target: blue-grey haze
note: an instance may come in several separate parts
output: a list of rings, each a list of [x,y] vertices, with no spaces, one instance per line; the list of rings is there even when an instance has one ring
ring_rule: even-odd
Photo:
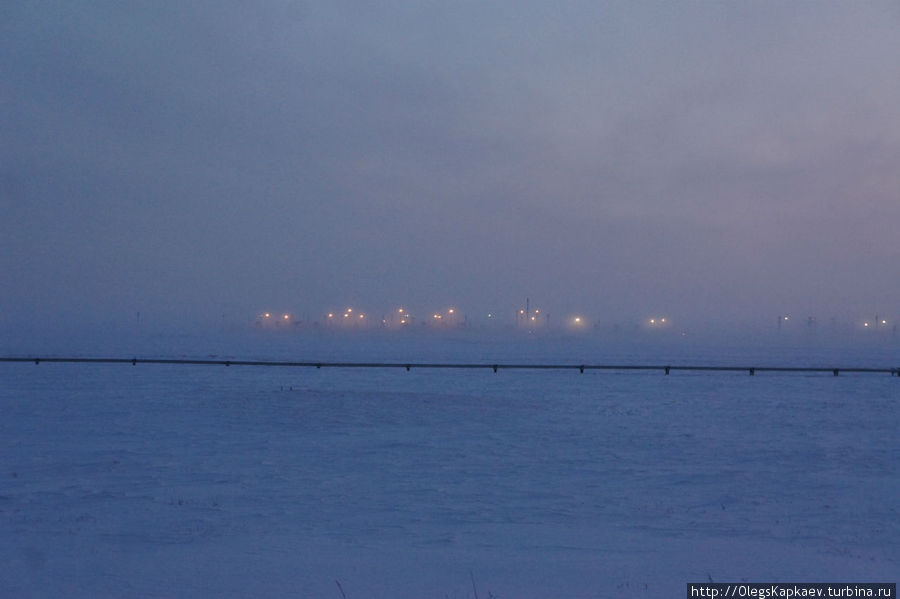
[[[472,312],[516,308],[527,296],[561,314],[579,311],[616,320],[663,312],[686,319],[772,319],[784,312],[850,319],[876,313],[900,316],[900,167],[900,10],[895,2],[285,2],[5,2],[0,9],[0,324],[125,321],[139,312],[156,322],[250,317],[262,308],[317,314],[334,306],[363,305],[377,311],[403,304],[421,310],[456,304]]]

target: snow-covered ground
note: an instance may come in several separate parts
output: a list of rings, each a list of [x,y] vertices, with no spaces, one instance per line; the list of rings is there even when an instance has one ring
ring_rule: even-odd
[[[681,597],[687,581],[896,581],[900,566],[900,378],[881,375],[764,374],[525,371],[364,370],[142,365],[15,364],[0,364],[0,597],[245,597],[420,598],[513,597]],[[899,344],[787,344],[663,342],[620,343],[601,338],[445,336],[267,335],[256,333],[208,337],[144,337],[1,346],[2,354],[115,355],[341,360],[594,363],[680,363],[897,367]]]

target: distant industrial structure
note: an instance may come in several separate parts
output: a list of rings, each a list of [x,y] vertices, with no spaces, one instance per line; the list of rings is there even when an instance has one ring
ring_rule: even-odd
[[[285,331],[328,330],[356,331],[373,330],[417,330],[448,331],[471,329],[516,330],[529,333],[545,332],[610,334],[615,335],[669,335],[688,336],[689,330],[727,333],[730,323],[722,321],[686,323],[673,321],[672,317],[664,312],[638,317],[616,319],[607,317],[598,317],[585,312],[568,313],[552,318],[550,311],[533,303],[528,296],[519,307],[480,312],[474,317],[454,305],[432,310],[418,308],[414,311],[405,305],[396,306],[385,312],[365,310],[352,306],[324,311],[318,316],[301,318],[299,310],[287,311],[266,310],[257,314],[251,322],[260,330]],[[776,331],[785,335],[839,335],[856,334],[897,336],[900,318],[889,318],[877,313],[872,317],[846,318],[842,320],[832,316],[823,320],[812,314],[798,319],[784,312],[775,318]],[[756,330],[773,330],[764,326],[758,326]],[[826,321],[829,326],[819,326]]]

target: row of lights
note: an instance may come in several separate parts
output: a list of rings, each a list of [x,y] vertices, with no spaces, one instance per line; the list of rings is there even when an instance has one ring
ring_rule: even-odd
[[[877,323],[883,326],[885,326],[888,324],[886,319],[882,319]],[[872,324],[868,321],[864,321],[863,325],[865,328],[869,328]]]
[[[874,320],[865,320],[861,323],[863,328],[872,328],[877,325],[884,326],[888,326],[888,320],[882,318],[880,319],[876,317]],[[790,321],[790,316],[784,315],[786,316],[779,316],[779,328],[782,322],[786,323]],[[811,324],[816,324],[816,318],[811,316],[806,320]]]
[[[396,316],[401,326],[413,323],[413,318],[407,310],[402,307],[397,309]],[[353,307],[349,307],[342,313],[342,318],[348,321],[352,319],[355,321],[365,319],[365,315],[361,313],[354,314]],[[449,308],[444,314],[437,312],[433,313],[432,320],[437,321],[443,321],[445,318],[450,319],[456,314],[455,308]],[[326,314],[327,321],[335,321],[339,314],[332,312]],[[386,326],[390,323],[387,318],[382,318],[382,325]],[[393,317],[390,322],[397,322]]]
[[[267,312],[262,315],[263,319],[269,320],[272,318],[272,314],[268,312]],[[282,316],[281,320],[285,321],[289,321],[291,317],[286,313]]]
[[[360,321],[366,317],[363,313],[359,313],[353,316],[353,307],[348,307],[343,314],[343,319],[358,318]],[[331,320],[335,318],[335,313],[330,312],[326,315],[328,319]]]
[[[345,322],[366,320],[365,313],[355,313],[353,307],[347,307],[343,313],[327,312],[326,319],[330,322],[336,322],[341,320]],[[290,314],[284,313],[280,318],[274,317],[272,313],[266,312],[261,315],[261,320],[271,322],[289,322],[292,318]],[[439,312],[432,313],[432,321],[437,322],[452,318],[456,313],[455,308],[448,308],[445,315]],[[519,316],[527,321],[536,322],[542,310],[536,309],[527,314],[525,309],[519,309]],[[401,307],[397,311],[397,316],[401,325],[406,325],[411,323],[413,319],[408,311]],[[650,326],[657,326],[664,325],[668,322],[666,317],[653,317],[647,321]],[[569,321],[572,325],[581,327],[585,324],[585,319],[580,316],[573,316]],[[494,313],[488,313],[487,318],[494,319]],[[387,319],[382,319],[382,323],[385,327],[388,323]],[[867,322],[863,325],[868,328],[871,324]],[[886,325],[887,321],[882,319],[881,324]],[[786,316],[782,318],[786,321],[790,318]]]
[[[401,324],[406,324],[412,320],[410,314],[402,307],[397,310]],[[535,309],[531,314],[527,315],[525,309],[519,309],[519,315],[531,321],[536,321],[541,310]],[[875,325],[887,326],[888,322],[887,319],[877,319],[874,321],[867,320],[863,322],[863,328],[869,328]],[[666,317],[652,317],[647,321],[650,326],[666,325],[668,321]],[[363,320],[366,316],[362,313],[353,314],[353,307],[348,307],[344,312],[342,316],[347,319],[353,317],[357,317]],[[263,320],[272,321],[273,317],[272,313],[266,312],[261,315]],[[576,316],[571,319],[574,324],[582,324],[583,320],[581,316]],[[279,320],[286,322],[291,320],[290,314],[284,313]],[[437,312],[431,317],[435,320],[442,320],[445,316]],[[448,317],[452,317],[456,312],[454,308],[448,308],[447,313]],[[334,312],[329,312],[326,317],[333,320],[336,316]],[[781,316],[780,320],[787,323],[790,319],[790,316]],[[486,315],[491,320],[494,316],[493,312]],[[388,321],[384,320],[381,322],[385,323]]]

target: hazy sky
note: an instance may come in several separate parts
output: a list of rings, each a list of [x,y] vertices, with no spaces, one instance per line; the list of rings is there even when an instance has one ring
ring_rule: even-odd
[[[526,297],[559,313],[575,310],[612,320],[665,312],[681,316],[772,318],[783,312],[802,315],[900,314],[900,8],[896,2],[344,2],[153,2],[3,2],[0,11],[0,324],[31,319],[85,319],[212,314],[251,318],[259,309],[292,310],[312,315],[348,304],[379,312],[400,304],[423,310],[454,304],[472,312],[513,309]]]

